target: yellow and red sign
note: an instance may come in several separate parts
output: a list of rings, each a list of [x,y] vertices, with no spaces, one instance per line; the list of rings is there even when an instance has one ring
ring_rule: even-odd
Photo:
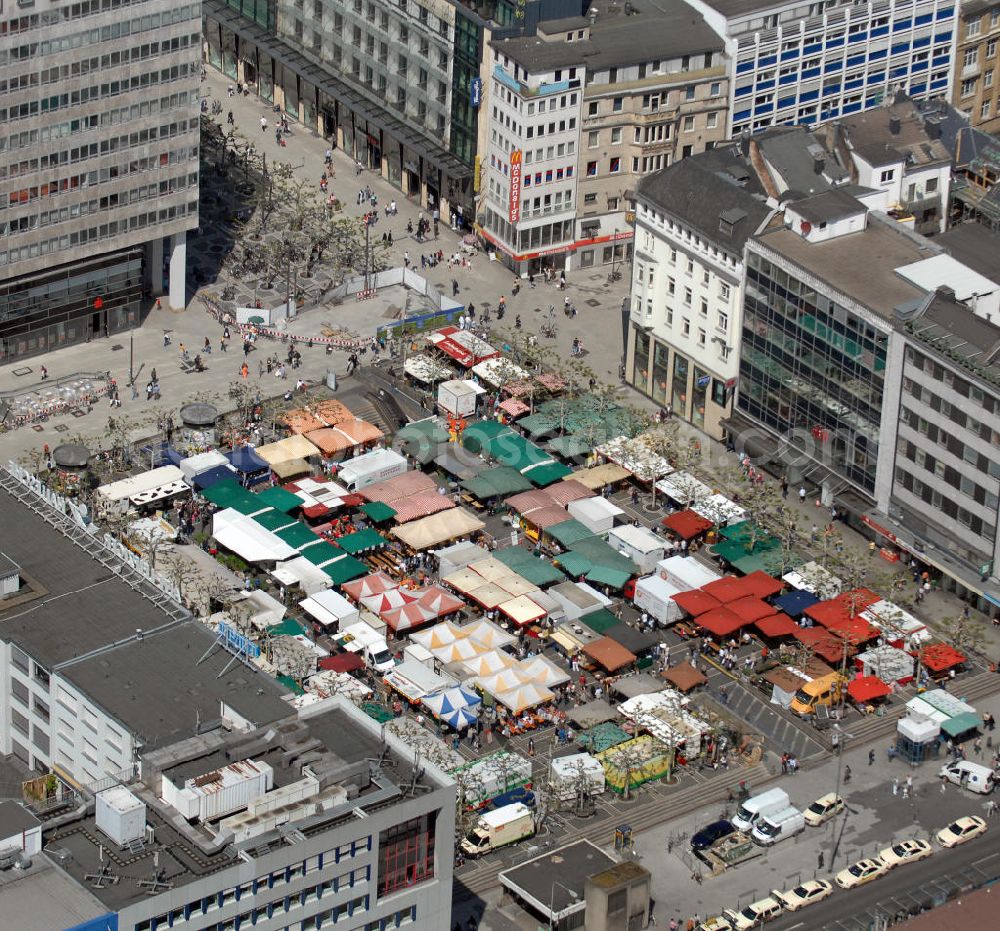
[[[518,223],[520,216],[521,185],[522,179],[522,150],[515,149],[511,151],[510,160],[509,218],[509,223],[513,225]]]

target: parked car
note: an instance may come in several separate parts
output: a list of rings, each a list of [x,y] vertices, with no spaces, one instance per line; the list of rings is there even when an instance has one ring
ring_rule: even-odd
[[[956,820],[937,833],[937,838],[942,846],[949,848],[960,845],[986,832],[987,828],[986,820],[977,816],[967,816]]]
[[[864,858],[838,873],[835,878],[837,885],[844,889],[854,888],[878,879],[887,874],[889,867],[879,859]]]
[[[773,889],[771,894],[782,906],[787,911],[794,911],[824,899],[833,892],[833,885],[827,880],[807,880],[794,888],[783,893]]]
[[[845,806],[843,799],[834,793],[829,793],[814,801],[803,813],[804,819],[809,826],[819,826],[843,810]]]
[[[748,905],[738,911],[730,909],[724,910],[723,917],[727,919],[735,931],[748,931],[778,916],[782,910],[782,906],[774,897],[768,897]]]
[[[511,804],[520,803],[533,810],[536,805],[536,798],[533,792],[525,786],[519,786],[494,798],[484,806],[484,811],[494,810]]]
[[[719,916],[706,919],[698,925],[696,931],[733,931],[733,926],[725,917]]]
[[[691,839],[691,847],[695,850],[706,850],[719,840],[733,833],[735,829],[731,822],[727,820],[719,820],[707,826],[694,834]]]
[[[933,853],[933,848],[928,841],[921,839],[907,839],[882,850],[879,855],[879,859],[890,869],[903,864],[917,861],[929,856]]]

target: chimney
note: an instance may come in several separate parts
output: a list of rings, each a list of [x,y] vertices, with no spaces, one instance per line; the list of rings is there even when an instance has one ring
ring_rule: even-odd
[[[892,135],[897,135],[900,133],[901,123],[899,116],[891,116],[889,122],[889,130]]]
[[[941,138],[941,122],[935,118],[933,119],[928,119],[925,124],[925,130],[928,138],[933,140]]]
[[[588,15],[591,25],[595,24],[598,17],[598,11],[596,7],[591,7],[589,11],[588,10]]]
[[[748,128],[745,128],[741,131],[739,143],[741,155],[745,158],[749,156],[751,135]]]
[[[813,169],[815,174],[820,175],[822,174],[825,167],[825,159],[821,156],[814,156],[813,161]]]

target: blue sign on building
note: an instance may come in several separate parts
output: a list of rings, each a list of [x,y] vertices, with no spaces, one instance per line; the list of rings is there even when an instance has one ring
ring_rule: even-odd
[[[260,656],[261,652],[260,647],[249,638],[224,622],[220,622],[218,626],[218,632],[228,650],[241,656],[245,656],[252,659]]]
[[[470,83],[470,103],[473,108],[477,108],[481,105],[483,84],[481,78],[475,76]]]

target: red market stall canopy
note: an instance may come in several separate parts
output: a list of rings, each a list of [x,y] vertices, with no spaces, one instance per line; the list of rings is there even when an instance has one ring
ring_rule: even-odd
[[[776,638],[794,635],[799,628],[795,621],[784,613],[778,613],[771,616],[756,620],[753,625],[764,636],[771,638]]]
[[[695,589],[690,591],[680,592],[671,597],[682,610],[695,617],[711,610],[721,607],[719,600],[699,589]]]
[[[738,630],[746,623],[742,618],[727,607],[719,607],[700,615],[696,619],[696,623],[713,635],[720,637],[728,636]]]
[[[888,696],[891,691],[890,687],[877,676],[861,676],[850,681],[847,688],[848,696],[857,703],[864,703]]]
[[[828,628],[835,624],[855,618],[871,605],[882,599],[868,589],[858,588],[841,594],[834,598],[819,602],[807,608],[804,613],[818,623]]]
[[[746,593],[743,587],[742,580],[731,576],[727,576],[704,585],[701,590],[714,597],[724,605],[743,597]]]
[[[727,604],[726,608],[739,616],[744,623],[751,623],[774,614],[774,608],[757,597],[743,597]]]
[[[777,594],[783,590],[784,583],[761,570],[756,570],[741,579],[744,594],[763,599]]]
[[[689,540],[699,536],[712,528],[713,522],[691,510],[687,509],[669,515],[663,518],[661,522],[668,530],[685,540]]]
[[[430,334],[426,337],[428,342],[466,368],[470,368],[483,361],[499,356],[500,352],[492,346],[469,331],[460,329],[456,327],[445,327]]]
[[[609,672],[614,672],[636,661],[636,657],[633,653],[613,639],[607,636],[603,636],[583,646],[583,652]]]
[[[948,644],[939,642],[929,644],[919,651],[918,657],[920,662],[932,672],[942,672],[960,665],[966,661],[966,656]]]
[[[319,660],[318,665],[319,670],[326,670],[344,673],[349,673],[364,668],[365,663],[362,657],[359,653],[349,652],[328,656]]]
[[[873,639],[878,635],[878,631],[866,621],[859,617],[854,617],[829,625],[828,631],[850,641],[853,645],[858,645]]]
[[[843,658],[845,646],[845,640],[822,628],[797,628],[794,633],[795,638],[804,644],[812,648],[815,654],[832,663],[840,663]],[[846,644],[848,655],[852,655],[855,649],[848,643]]]
[[[530,406],[515,398],[508,398],[498,405],[499,409],[506,413],[513,418],[519,417],[531,410]]]

